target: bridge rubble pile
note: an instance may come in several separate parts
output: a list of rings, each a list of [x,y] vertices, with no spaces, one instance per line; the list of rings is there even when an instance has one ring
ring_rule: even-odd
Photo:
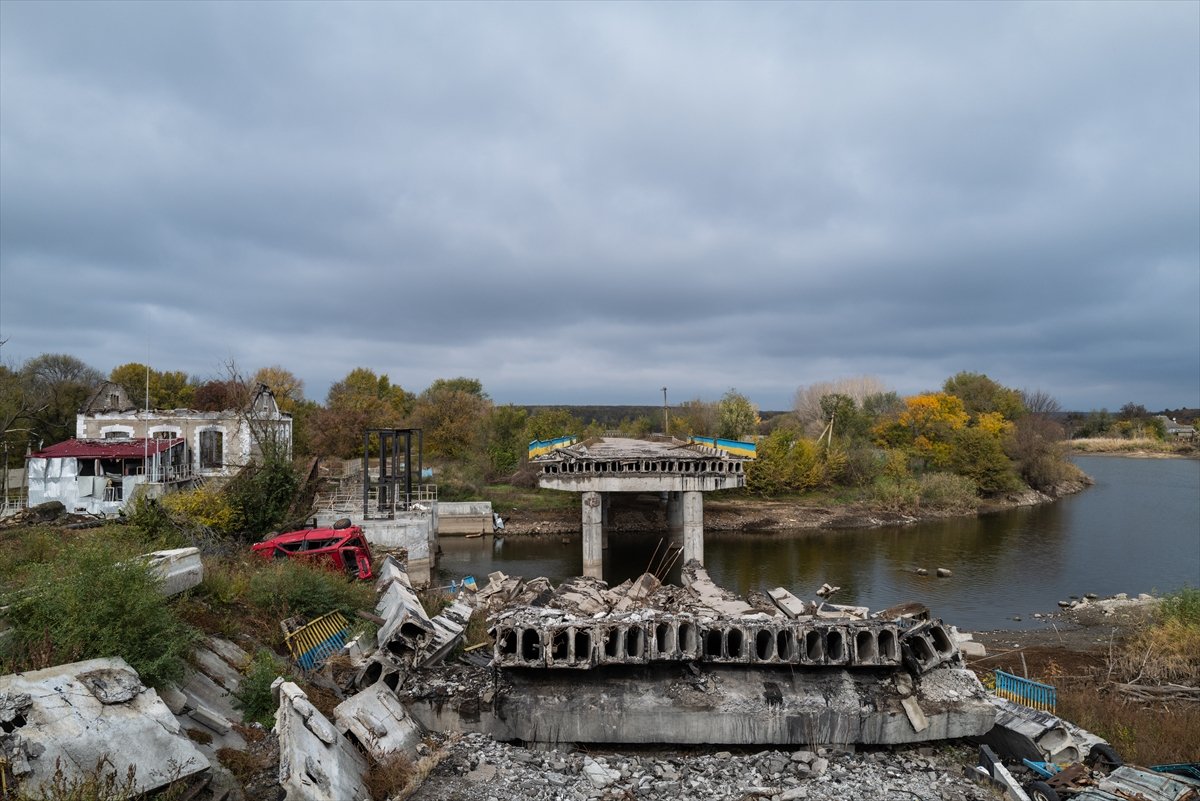
[[[495,572],[473,598],[477,612],[486,613],[491,637],[490,681],[456,670],[442,682],[422,673],[381,672],[407,704],[411,715],[428,728],[482,732],[504,741],[543,742],[782,744],[830,743],[899,744],[979,735],[991,728],[995,714],[981,685],[963,665],[954,629],[928,617],[927,610],[887,610],[872,616],[866,608],[802,601],[783,588],[744,601],[714,584],[698,562],[684,566],[684,586],[663,585],[650,573],[612,588],[597,578],[579,577],[555,586],[544,577],[526,581]]]

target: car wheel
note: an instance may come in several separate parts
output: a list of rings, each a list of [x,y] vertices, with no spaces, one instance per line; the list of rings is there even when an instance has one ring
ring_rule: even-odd
[[[1107,773],[1123,765],[1123,761],[1112,746],[1104,743],[1098,743],[1091,748],[1085,762],[1089,767]]]
[[[1026,792],[1032,801],[1061,801],[1056,791],[1043,781],[1034,781],[1025,786]]]
[[[338,530],[350,528],[352,524],[350,518],[341,518],[334,522],[332,528]]]

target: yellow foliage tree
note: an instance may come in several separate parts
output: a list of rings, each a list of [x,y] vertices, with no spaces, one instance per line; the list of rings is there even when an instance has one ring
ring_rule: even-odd
[[[895,417],[877,424],[874,432],[879,443],[887,446],[905,448],[934,467],[947,467],[953,451],[951,445],[955,433],[967,426],[970,419],[961,399],[946,392],[921,394],[905,399],[905,408]]]

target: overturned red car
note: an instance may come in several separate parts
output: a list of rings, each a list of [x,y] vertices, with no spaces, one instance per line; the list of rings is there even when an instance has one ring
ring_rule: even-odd
[[[367,580],[374,578],[371,553],[361,528],[350,524],[348,520],[341,520],[331,528],[318,528],[304,529],[275,535],[251,546],[254,552],[267,559],[293,558],[311,560],[323,566],[343,572],[352,578]]]

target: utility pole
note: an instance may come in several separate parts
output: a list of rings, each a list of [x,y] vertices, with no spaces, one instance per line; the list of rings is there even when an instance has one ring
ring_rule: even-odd
[[[662,387],[663,397],[664,433],[664,435],[669,436],[669,424],[667,400],[667,387]]]

